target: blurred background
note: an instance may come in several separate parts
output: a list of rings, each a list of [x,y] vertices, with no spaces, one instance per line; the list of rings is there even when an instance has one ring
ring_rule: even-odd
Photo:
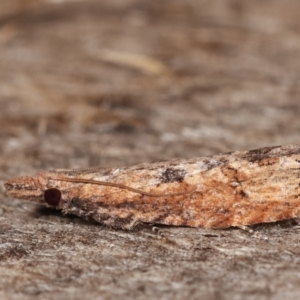
[[[282,144],[297,143],[300,126],[299,111],[299,97],[300,47],[298,14],[300,7],[299,1],[200,1],[188,0],[150,1],[119,0],[107,1],[11,0],[2,2],[0,9],[0,76],[1,156],[0,167],[13,174],[32,169],[76,167],[100,165],[106,167],[180,157],[211,155],[224,151],[239,150]]]
[[[300,114],[300,41],[299,0],[250,1],[230,0],[166,0],[162,1],[114,0],[97,1],[93,0],[1,0],[0,5],[0,178],[2,183],[8,178],[54,168],[71,168],[93,166],[114,167],[174,158],[213,155],[224,151],[243,150],[283,144],[299,143]],[[36,232],[41,221],[32,219],[27,213],[33,211],[32,206],[2,196],[2,227],[11,229],[4,238],[7,243],[13,243],[15,234],[27,224],[31,226],[26,232]],[[32,249],[32,236],[24,233],[18,237],[25,249],[5,252],[4,260],[11,256],[19,262],[19,255],[34,262],[34,256],[27,257],[28,249]],[[217,285],[201,291],[208,297],[219,297],[226,284],[219,281]],[[42,297],[45,290],[41,287],[28,289],[22,280],[18,285],[22,295],[36,293]],[[2,270],[8,277],[0,285],[13,287],[13,282],[19,276],[9,274],[10,267],[5,264]],[[258,288],[264,296],[274,292],[268,282]],[[54,220],[50,222],[72,222],[59,216]],[[193,294],[194,289],[188,289],[180,297]],[[167,259],[170,254],[153,249]],[[79,232],[86,236],[85,229],[71,227]],[[249,284],[249,288],[258,282],[256,276]],[[47,270],[59,266],[54,262]],[[42,250],[37,246],[35,256]],[[66,238],[62,233],[59,243]],[[89,252],[84,263],[88,265]],[[92,288],[98,288],[98,280]],[[52,282],[49,286],[59,288]],[[226,274],[228,269],[220,267]],[[16,250],[19,244],[12,244]],[[40,239],[46,238],[41,232]],[[195,288],[200,280],[195,280]],[[84,270],[83,262],[79,269]]]

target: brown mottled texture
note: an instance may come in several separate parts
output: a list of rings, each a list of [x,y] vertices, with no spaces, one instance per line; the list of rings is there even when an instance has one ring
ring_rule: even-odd
[[[300,144],[300,37],[300,0],[245,1],[237,0],[36,0],[1,0],[0,8],[0,187],[10,178],[27,175],[32,176],[46,170],[61,168],[69,169],[101,166],[106,170],[178,158],[207,157],[230,151],[254,149],[277,145]],[[21,300],[143,299],[274,300],[300,300],[299,226],[296,219],[253,225],[254,235],[235,228],[215,229],[157,225],[159,235],[148,225],[141,225],[130,231],[113,229],[42,205],[9,197],[0,189],[0,299]],[[160,176],[166,184],[179,185],[186,175],[174,164]],[[226,160],[212,161],[208,159],[202,167],[211,172],[216,168],[231,177],[237,176]],[[252,161],[253,155],[244,158],[246,165],[265,166],[276,163],[276,159]],[[84,204],[81,199],[73,198],[73,206],[79,210]],[[144,198],[139,194],[113,189],[117,193]],[[221,196],[225,192],[221,184],[216,190]],[[124,209],[133,209],[129,203],[123,203]],[[103,212],[101,220],[111,216]],[[164,199],[150,197],[156,201]],[[240,191],[241,198],[246,196]]]
[[[130,229],[141,223],[213,228],[226,228],[232,226],[241,226],[300,217],[300,147],[295,145],[277,147],[271,147],[247,151],[241,151],[210,157],[187,159],[181,159],[156,163],[138,165],[133,167],[110,169],[94,169],[44,172],[35,177],[21,177],[9,180],[5,184],[8,195],[13,197],[54,206],[67,214],[71,213],[88,219],[91,218],[100,223],[113,228]],[[120,187],[108,186],[104,183],[120,185]],[[129,191],[127,186],[142,192]],[[74,177],[79,182],[71,182]],[[172,193],[183,193],[176,196]],[[176,168],[170,169],[170,164]],[[87,183],[89,179],[95,182]],[[63,181],[59,180],[61,176]]]

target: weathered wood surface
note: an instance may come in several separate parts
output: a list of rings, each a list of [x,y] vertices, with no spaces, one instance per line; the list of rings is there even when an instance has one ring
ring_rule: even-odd
[[[0,3],[0,125],[0,178],[2,183],[8,178],[54,168],[70,168],[92,166],[114,167],[173,158],[211,155],[226,151],[249,149],[282,144],[299,144],[300,114],[299,91],[300,61],[299,16],[300,4],[298,0],[276,1],[139,1],[135,0],[101,1],[11,1]],[[129,298],[144,299],[296,299],[300,297],[299,282],[299,229],[293,222],[259,225],[255,229],[262,237],[257,238],[238,229],[218,230],[166,227],[160,227],[162,236],[145,226],[131,232],[109,230],[105,227],[76,218],[63,216],[58,212],[6,197],[2,191],[0,207],[0,298],[7,299],[91,299]]]

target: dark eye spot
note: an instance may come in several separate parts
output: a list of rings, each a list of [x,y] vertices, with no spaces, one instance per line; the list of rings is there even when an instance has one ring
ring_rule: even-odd
[[[50,188],[50,189],[45,190],[44,195],[44,199],[47,204],[54,207],[58,206],[59,202],[60,204],[61,196],[61,191],[58,189],[54,188]]]

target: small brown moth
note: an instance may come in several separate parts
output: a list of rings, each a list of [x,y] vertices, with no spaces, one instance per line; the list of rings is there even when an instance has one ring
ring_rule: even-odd
[[[300,146],[293,145],[279,147],[269,147],[256,150],[231,152],[211,157],[204,157],[145,164],[124,168],[106,169],[96,168],[73,170],[55,170],[41,173],[34,177],[27,176],[11,179],[5,183],[7,194],[16,198],[28,200],[54,207],[67,214],[73,214],[86,218],[91,218],[104,225],[115,228],[131,229],[139,223],[164,224],[170,225],[213,228],[224,228],[232,226],[242,226],[265,222],[272,222],[300,216]]]

